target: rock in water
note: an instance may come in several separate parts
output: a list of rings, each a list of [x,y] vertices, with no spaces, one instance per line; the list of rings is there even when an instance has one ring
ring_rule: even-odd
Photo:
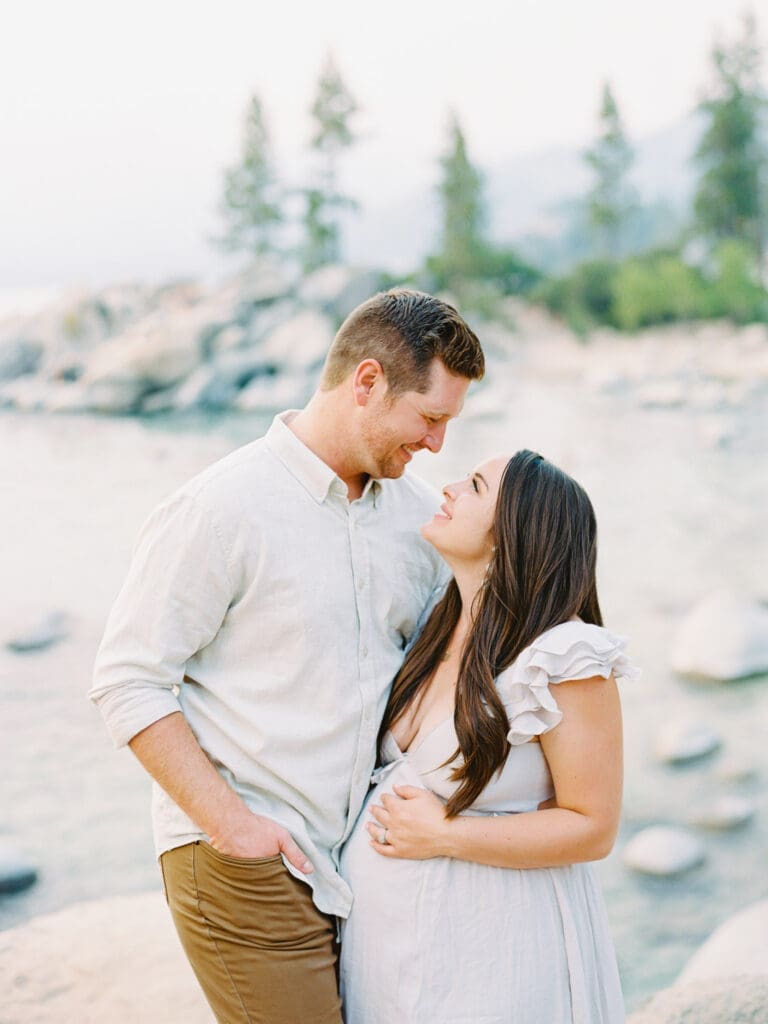
[[[309,306],[318,307],[340,322],[355,308],[379,291],[384,287],[384,274],[376,269],[355,268],[337,264],[321,267],[304,279],[299,289],[299,299]]]
[[[176,385],[196,368],[202,355],[201,337],[214,312],[209,304],[201,303],[190,308],[158,309],[98,346],[89,360],[80,381],[87,407],[95,411],[120,414],[137,412],[143,398],[155,391]]]
[[[352,269],[343,264],[328,264],[319,268],[305,277],[301,283],[299,290],[299,296],[302,302],[308,305],[316,307],[329,307],[335,302],[340,294],[348,287],[353,275]]]
[[[220,353],[213,361],[199,365],[176,390],[173,400],[173,407],[179,410],[186,410],[196,407],[215,410],[229,407],[234,401],[240,390],[255,377],[267,374],[271,367],[265,363],[258,349],[245,349]]]
[[[0,340],[0,381],[13,380],[24,375],[33,373],[37,370],[43,354],[43,347],[39,342],[19,337]]]
[[[372,269],[356,271],[351,277],[347,285],[336,298],[333,304],[331,312],[339,321],[343,321],[354,309],[385,287],[384,276],[381,271]]]
[[[637,396],[642,407],[647,408],[677,408],[684,405],[686,400],[686,391],[681,381],[673,380],[662,380],[648,381],[637,390]]]
[[[235,408],[245,412],[260,411],[266,413],[288,408],[300,408],[306,403],[311,395],[315,381],[314,375],[297,373],[282,373],[273,378],[267,377],[260,377],[253,380],[240,392],[235,401]]]
[[[678,979],[679,983],[690,983],[721,975],[761,974],[768,977],[768,898],[749,905],[725,920],[693,955]]]
[[[699,426],[700,435],[710,447],[726,447],[734,440],[738,433],[738,425],[734,420],[727,417],[710,416],[700,421]]]
[[[322,365],[334,336],[333,326],[329,317],[310,309],[300,313],[277,327],[262,341],[260,354],[264,361],[281,370],[300,372],[314,369]]]
[[[37,870],[24,860],[20,852],[9,846],[0,843],[0,894],[8,894],[22,891],[35,883],[38,877]]]
[[[8,649],[17,653],[28,653],[44,650],[66,637],[68,632],[68,623],[67,616],[62,612],[57,611],[49,614],[33,627],[8,641],[6,645]]]
[[[625,847],[623,855],[624,862],[632,869],[641,873],[665,877],[679,875],[701,864],[705,858],[705,850],[700,840],[687,830],[669,826],[652,826],[641,831],[634,836]]]
[[[727,830],[742,827],[751,821],[755,813],[755,802],[749,797],[734,794],[719,796],[706,806],[693,813],[690,819],[691,824],[712,830]]]
[[[677,673],[721,680],[731,680],[762,673],[768,673],[768,607],[742,599],[726,591],[719,591],[709,596],[693,608],[679,628],[672,650],[672,667]]]
[[[701,758],[716,751],[721,745],[720,737],[716,732],[704,723],[680,719],[667,722],[658,733],[656,744],[656,753],[658,758],[665,763],[678,764]]]
[[[721,781],[729,783],[739,783],[750,782],[757,778],[758,773],[756,767],[749,761],[736,755],[732,755],[718,763],[715,769],[715,775]]]
[[[645,1006],[629,1018],[628,1024],[744,1024],[768,1024],[768,899],[746,907],[722,923],[692,957],[673,986],[660,992]]]
[[[676,985],[659,993],[644,1007],[628,1018],[628,1024],[768,1024],[768,978],[754,975],[734,975],[686,985]]]

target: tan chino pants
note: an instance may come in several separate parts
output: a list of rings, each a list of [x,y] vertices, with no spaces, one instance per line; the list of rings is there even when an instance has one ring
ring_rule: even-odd
[[[334,919],[316,910],[309,886],[291,876],[279,856],[247,860],[224,856],[202,840],[163,853],[161,863],[166,896],[182,945],[219,1024],[342,1024],[336,972],[337,956]]]

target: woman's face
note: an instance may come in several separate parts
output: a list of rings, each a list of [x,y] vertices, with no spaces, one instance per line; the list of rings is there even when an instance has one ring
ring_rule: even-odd
[[[481,464],[463,480],[446,485],[443,489],[444,502],[440,510],[421,530],[422,536],[431,543],[449,563],[456,561],[467,563],[479,562],[485,565],[489,559],[493,542],[492,529],[501,478],[509,460],[509,456],[498,456]]]

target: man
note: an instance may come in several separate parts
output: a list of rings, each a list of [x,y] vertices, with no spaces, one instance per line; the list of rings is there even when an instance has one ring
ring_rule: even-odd
[[[446,571],[417,529],[437,508],[431,488],[403,473],[416,450],[440,450],[448,421],[460,412],[469,381],[483,375],[484,362],[478,339],[452,307],[426,294],[400,289],[377,295],[351,313],[333,341],[318,389],[303,411],[278,415],[266,436],[234,452],[186,484],[152,514],[139,540],[128,577],[111,614],[97,660],[92,698],[98,704],[117,745],[128,744],[155,781],[152,800],[155,837],[167,898],[183,945],[218,1021],[279,1024],[339,1024],[334,918],[347,916],[353,895],[338,874],[339,852],[366,795],[387,689],[429,596]]]

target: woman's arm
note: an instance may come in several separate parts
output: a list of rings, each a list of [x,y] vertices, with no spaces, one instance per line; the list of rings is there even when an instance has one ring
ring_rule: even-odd
[[[525,813],[494,816],[461,816],[446,818],[443,803],[431,792],[413,787],[395,787],[396,796],[384,795],[381,804],[370,807],[375,821],[367,825],[375,849],[383,856],[417,859],[445,856],[501,867],[520,868],[554,867],[604,858],[612,848],[618,828],[622,786],[622,741],[620,704],[615,680],[596,677],[587,680],[567,681],[557,686],[557,701],[564,718],[556,728],[541,736],[542,748],[552,775],[557,806]],[[378,843],[383,829],[387,829],[387,844]]]

